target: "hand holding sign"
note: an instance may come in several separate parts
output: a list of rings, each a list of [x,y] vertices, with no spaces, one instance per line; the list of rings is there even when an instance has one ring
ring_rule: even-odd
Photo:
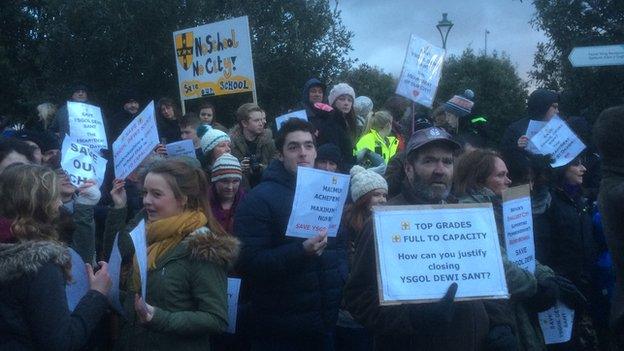
[[[112,200],[113,200],[114,208],[118,209],[125,208],[127,203],[127,196],[125,188],[125,181],[121,179],[115,179],[113,183],[113,187],[110,193]]]
[[[105,261],[101,261],[97,263],[100,265],[100,269],[94,273],[93,268],[90,264],[86,264],[87,273],[89,278],[89,284],[91,290],[95,290],[106,296],[112,285],[112,281],[108,271],[108,265]]]
[[[324,228],[320,230],[318,234],[312,237],[305,240],[302,244],[306,253],[312,255],[321,256],[328,243],[327,229]]]
[[[139,294],[135,294],[135,301],[134,306],[138,316],[141,323],[146,323],[151,321],[154,315],[155,309],[154,307],[150,305],[143,301]]]

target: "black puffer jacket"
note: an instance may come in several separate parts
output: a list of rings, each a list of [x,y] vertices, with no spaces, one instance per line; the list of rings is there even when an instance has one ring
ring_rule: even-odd
[[[237,210],[234,225],[234,232],[243,244],[238,267],[249,295],[250,303],[249,322],[253,329],[252,333],[263,336],[311,337],[333,330],[336,324],[342,289],[347,275],[347,263],[344,243],[341,231],[336,238],[329,238],[329,244],[321,256],[307,256],[302,245],[303,239],[284,236],[291,211],[295,190],[296,176],[288,172],[280,161],[274,160],[264,172],[262,182],[250,191]]]
[[[343,162],[343,169],[340,171],[348,172],[355,163],[354,151],[356,135],[350,131],[341,111],[334,109],[333,111],[329,112],[317,110],[317,124],[314,126],[318,129],[317,142],[318,146],[329,143],[335,144],[340,150]]]

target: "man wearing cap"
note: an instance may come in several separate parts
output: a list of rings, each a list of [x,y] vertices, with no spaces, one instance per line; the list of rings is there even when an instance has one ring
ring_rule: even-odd
[[[408,304],[392,306],[380,306],[379,304],[373,229],[373,222],[369,221],[355,244],[356,250],[353,260],[352,271],[344,291],[347,308],[355,318],[374,334],[376,350],[483,350],[489,326],[488,317],[483,302],[477,301],[455,303],[454,299],[458,283],[451,283],[445,295],[440,301],[424,304]],[[454,154],[461,148],[447,132],[440,128],[432,127],[419,130],[414,133],[408,143],[404,169],[406,177],[400,194],[388,201],[388,205],[444,204],[451,191],[453,172]]]
[[[211,187],[209,191],[210,206],[215,217],[221,225],[228,233],[233,234],[233,227],[235,211],[238,205],[244,197],[245,194],[241,186],[242,172],[240,164],[237,158],[228,153],[226,153],[217,158],[212,167],[211,178]]]

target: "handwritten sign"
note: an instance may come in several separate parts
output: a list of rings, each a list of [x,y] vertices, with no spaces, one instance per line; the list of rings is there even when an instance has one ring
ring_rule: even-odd
[[[548,344],[564,343],[570,340],[572,334],[574,315],[574,311],[558,300],[557,304],[552,308],[544,312],[538,313],[539,322],[544,336],[545,343]]]
[[[299,110],[297,111],[293,111],[275,118],[276,127],[278,131],[281,129],[282,125],[290,119],[292,118],[296,118],[301,119],[306,121],[308,120],[306,111],[304,110]]]
[[[99,154],[101,149],[108,149],[107,139],[102,117],[101,109],[96,106],[84,103],[67,101],[67,106],[69,126],[69,134],[79,143],[87,146],[95,152]]]
[[[108,294],[109,303],[119,314],[123,315],[125,314],[123,308],[121,304],[119,293],[120,289],[120,282],[121,268],[122,258],[118,247],[118,243],[119,233],[117,233],[114,240],[113,245],[108,264],[109,275],[110,275],[112,282],[111,288]]]
[[[444,49],[437,47],[422,39],[412,34],[409,42],[400,78],[396,90],[396,94],[403,96],[415,102],[431,108],[437,91],[443,65],[445,53]]]
[[[139,115],[134,118],[132,122],[128,125],[113,144],[114,169],[116,178],[124,179],[148,156],[159,143],[158,133],[155,118],[154,103],[152,100]]]
[[[384,206],[374,206],[373,211],[380,305],[388,305],[406,303],[420,303],[436,301],[443,297],[452,282],[458,283],[457,300],[509,298],[495,221],[491,204],[459,204],[454,205]]]
[[[535,249],[533,229],[532,211],[530,195],[530,189],[528,185],[524,185],[507,189],[503,194],[503,203],[502,207],[506,249],[509,260],[524,269],[532,273],[535,271]]]
[[[67,283],[65,289],[69,309],[72,313],[82,298],[86,295],[90,288],[88,275],[87,275],[85,263],[77,252],[71,248],[68,248],[71,259],[71,268],[72,282]]]
[[[147,246],[146,241],[145,220],[141,220],[138,224],[129,234],[133,243],[138,264],[141,283],[141,296],[143,297],[143,301],[145,302],[146,296],[147,270]]]
[[[557,116],[550,121],[536,134],[530,140],[533,144],[538,149],[540,154],[545,155],[551,155],[553,159],[551,165],[553,168],[563,166],[574,160],[586,147],[583,143],[574,133],[565,122]]]
[[[308,167],[298,167],[297,174],[297,184],[291,213],[286,232],[286,236],[308,238],[318,234],[319,230],[326,229],[329,237],[336,237],[349,187],[350,177],[347,175],[324,171]]]
[[[239,295],[241,283],[241,279],[237,278],[227,278],[228,287],[227,285],[228,311],[228,327],[226,331],[228,333],[235,334],[236,329],[238,306]]]
[[[530,139],[534,136],[545,126],[547,122],[542,121],[530,120],[527,129],[525,133],[526,136]],[[536,146],[529,140],[526,150],[534,154],[540,154],[540,153]]]
[[[63,141],[61,155],[62,155],[61,164],[62,169],[66,172],[71,183],[77,187],[81,185],[86,181],[91,179],[97,181],[98,185],[103,185],[106,168],[107,160],[100,156],[88,147],[80,144],[72,137],[66,135]]]
[[[244,16],[223,21],[177,31],[173,33],[180,94],[182,100],[208,96],[214,96],[253,91],[255,83],[248,18]]]
[[[196,158],[195,147],[194,149],[193,141],[189,139],[183,140],[172,143],[167,144],[166,146],[167,155],[171,157],[182,156]]]

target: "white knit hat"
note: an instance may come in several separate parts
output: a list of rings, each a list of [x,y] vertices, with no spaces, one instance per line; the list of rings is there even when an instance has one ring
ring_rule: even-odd
[[[211,182],[216,182],[222,179],[229,178],[233,178],[242,179],[242,171],[240,163],[237,158],[232,155],[228,153],[226,153],[217,158],[212,167],[211,176]]]
[[[216,147],[220,142],[226,141],[230,141],[230,137],[224,132],[214,128],[207,126],[203,125],[198,128],[198,134],[201,138],[200,144],[202,150],[204,154],[206,154]]]
[[[340,96],[343,95],[347,95],[351,96],[352,100],[355,100],[355,92],[353,88],[347,84],[345,83],[339,83],[332,88],[329,94],[328,99],[329,105],[333,105],[334,101]]]
[[[359,165],[355,165],[350,169],[351,181],[351,197],[354,202],[358,200],[359,198],[372,191],[378,189],[388,190],[388,186],[386,180],[379,174],[365,169]]]

